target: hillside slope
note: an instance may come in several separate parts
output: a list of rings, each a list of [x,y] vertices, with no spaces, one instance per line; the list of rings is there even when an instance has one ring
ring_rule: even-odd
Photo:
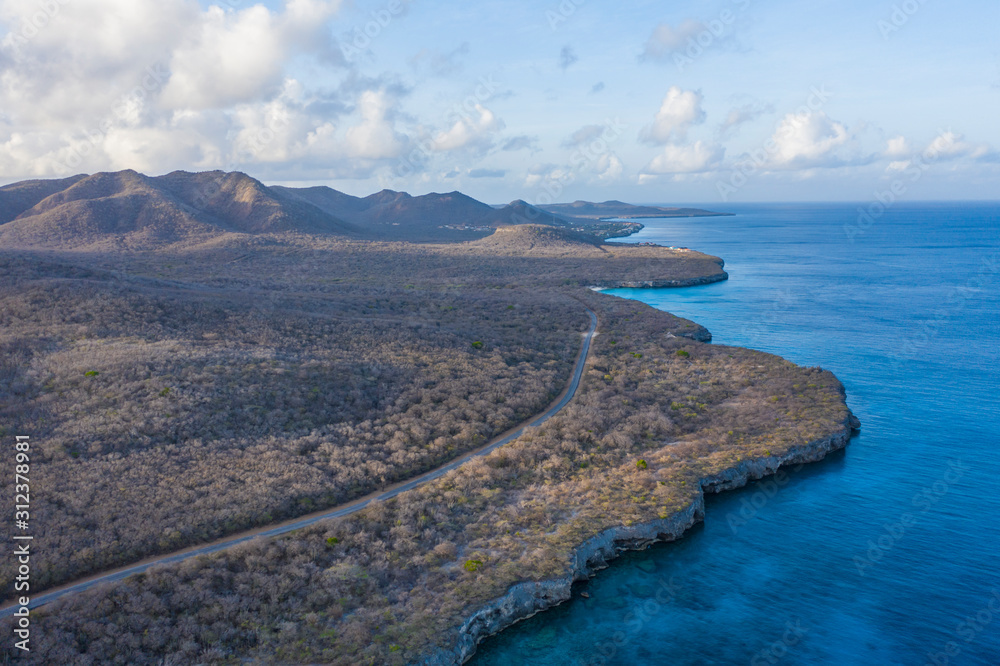
[[[382,240],[398,240],[422,242],[463,241],[479,239],[490,233],[495,224],[484,219],[495,217],[497,212],[494,208],[459,192],[441,193],[412,196],[407,193],[385,190],[360,199],[327,187],[298,188],[273,187],[272,190],[310,204],[329,214],[337,216],[353,224],[366,236]]]
[[[56,180],[31,180],[0,187],[0,224],[8,223],[46,198],[69,187],[85,177],[84,175],[77,175],[69,178]]]
[[[196,244],[233,233],[252,234],[292,231],[311,233],[354,235],[357,231],[346,223],[306,202],[278,195],[258,181],[242,173],[207,172],[197,173],[177,172],[154,178],[128,170],[114,173],[101,173],[57,181],[34,181],[3,187],[2,203],[12,202],[0,215],[0,246],[9,248],[157,250],[167,246]]]
[[[16,249],[156,251],[167,247],[227,243],[247,235],[291,233],[340,236],[370,240],[430,243],[453,243],[481,240],[503,227],[532,224],[573,230],[601,239],[632,234],[642,226],[632,222],[602,222],[606,218],[717,215],[697,209],[634,206],[617,201],[534,206],[520,199],[496,208],[457,191],[416,196],[388,189],[360,198],[326,187],[295,188],[266,185],[244,173],[216,171],[196,173],[177,171],[154,178],[128,170],[52,180],[25,181],[0,188],[0,247]]]

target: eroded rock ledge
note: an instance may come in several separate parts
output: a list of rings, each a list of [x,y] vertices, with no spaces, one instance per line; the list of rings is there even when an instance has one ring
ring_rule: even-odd
[[[724,271],[718,274],[694,278],[674,280],[655,280],[627,281],[607,280],[595,281],[594,287],[602,289],[625,288],[674,288],[698,286],[725,281],[729,279],[729,274]]]
[[[474,613],[460,628],[458,644],[452,648],[440,650],[423,661],[426,666],[450,666],[464,663],[474,655],[478,644],[486,638],[518,622],[570,599],[572,583],[590,578],[624,552],[644,549],[657,542],[669,542],[680,538],[693,526],[704,519],[704,495],[740,488],[750,482],[775,474],[780,467],[820,461],[833,451],[845,448],[854,432],[861,426],[852,413],[841,430],[807,444],[791,448],[784,455],[752,459],[701,480],[701,491],[686,509],[668,518],[635,525],[610,528],[585,541],[575,551],[572,571],[557,579],[516,584],[502,597],[487,604]]]

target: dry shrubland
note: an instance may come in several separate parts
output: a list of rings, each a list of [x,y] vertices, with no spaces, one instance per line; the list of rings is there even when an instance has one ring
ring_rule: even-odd
[[[398,664],[414,662],[437,647],[453,645],[459,624],[475,609],[505,593],[514,582],[545,579],[567,572],[573,547],[607,527],[668,516],[688,506],[700,491],[699,480],[749,459],[781,454],[791,448],[845,429],[848,417],[841,385],[829,371],[801,368],[776,357],[754,351],[703,344],[684,336],[701,332],[691,324],[643,305],[576,289],[568,293],[588,303],[599,314],[600,326],[580,392],[564,412],[515,441],[428,484],[343,519],[328,521],[277,540],[252,542],[223,553],[157,569],[114,586],[88,592],[41,610],[34,623],[39,642],[27,663],[130,664],[243,663],[246,659],[272,663]],[[4,628],[5,649],[11,632]]]
[[[279,663],[404,664],[455,643],[459,625],[469,614],[519,582],[565,575],[577,544],[610,527],[671,516],[692,504],[704,477],[844,430],[849,415],[836,377],[758,352],[703,344],[711,336],[699,326],[637,303],[597,294],[581,287],[630,283],[682,284],[726,279],[721,260],[695,252],[602,244],[592,232],[531,225],[507,227],[478,242],[422,245],[377,241],[302,199],[312,193],[271,190],[241,174],[172,174],[159,180],[126,171],[57,183],[34,182],[0,189],[0,228],[0,436],[31,435],[32,593],[93,572],[344,502],[449,461],[542,410],[565,387],[593,308],[601,322],[578,394],[560,414],[512,442],[414,490],[275,540],[258,540],[66,598],[33,613],[31,664],[104,664]],[[411,200],[423,238],[453,237],[436,216],[447,195]],[[0,512],[12,511],[13,478],[0,476]],[[9,618],[0,622],[0,649],[13,651]],[[389,191],[369,199],[392,203],[406,197]],[[12,557],[0,563],[4,580],[12,578]],[[61,248],[61,252],[13,251],[12,247]]]
[[[0,263],[0,335],[3,421],[9,432],[31,433],[34,442],[33,519],[39,543],[34,580],[39,589],[98,570],[344,502],[444,463],[542,410],[564,387],[588,319],[578,303],[565,295],[524,290],[411,289],[353,283],[299,294],[261,283],[212,288],[21,258]],[[0,481],[5,509],[12,503],[12,478]],[[9,559],[2,564],[5,579],[12,571]]]

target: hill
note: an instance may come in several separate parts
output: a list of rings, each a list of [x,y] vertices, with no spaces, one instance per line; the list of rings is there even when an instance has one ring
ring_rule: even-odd
[[[101,173],[79,179],[64,189],[54,192],[10,221],[0,226],[0,246],[22,248],[73,249],[150,249],[178,243],[204,240],[225,230],[214,228],[211,222],[154,185],[149,178],[133,171],[124,171],[117,173]]]
[[[40,202],[47,197],[63,190],[74,184],[86,176],[78,175],[70,178],[57,180],[33,180],[16,183],[0,188],[0,225],[11,221]]]
[[[479,239],[491,233],[495,227],[505,224],[513,211],[500,211],[459,192],[437,193],[415,196],[387,189],[364,198],[354,197],[327,187],[316,187],[303,189],[274,187],[273,190],[309,203],[330,214],[338,216],[357,226],[367,236],[383,240],[400,240],[422,242],[463,241]]]
[[[542,224],[522,224],[498,228],[491,236],[469,244],[478,252],[485,254],[497,254],[509,256],[522,256],[543,255],[548,256],[571,255],[592,255],[601,253],[600,240],[592,235]]]
[[[555,204],[540,206],[544,210],[555,215],[591,219],[627,219],[673,217],[700,217],[723,216],[730,215],[726,213],[718,213],[696,208],[689,208],[638,206],[615,200],[599,203],[594,203],[582,201],[566,204]]]
[[[241,173],[206,172],[197,174],[178,171],[155,179],[128,169],[117,173],[102,173],[55,181],[32,181],[3,187],[2,201],[4,205],[0,228],[0,246],[11,248],[154,250],[169,246],[196,244],[235,233],[252,234],[287,231],[334,234],[353,234],[357,231],[340,220],[307,203],[282,197],[251,177]]]
[[[501,208],[493,210],[492,214],[486,216],[485,221],[497,228],[510,225],[537,224],[559,227],[568,227],[588,223],[586,221],[553,214],[522,200],[516,200]]]
[[[375,204],[359,215],[358,223],[364,230],[379,237],[397,239],[425,241],[438,240],[469,240],[492,232],[491,225],[484,223],[483,219],[495,211],[490,206],[458,192],[442,194],[434,193],[415,197],[387,191],[369,197]]]
[[[339,218],[307,202],[287,196],[240,172],[226,173],[220,171],[197,173],[178,171],[151,180],[163,189],[171,193],[184,203],[213,217],[228,228],[245,233],[267,233],[289,231],[329,234],[356,234],[357,230]]]
[[[618,201],[534,206],[520,199],[496,208],[456,191],[415,196],[387,189],[366,197],[357,197],[326,187],[294,188],[266,185],[244,173],[215,171],[198,173],[178,171],[153,178],[127,169],[121,172],[80,175],[65,179],[25,181],[0,188],[0,247],[24,249],[115,250],[143,251],[226,242],[248,235],[297,233],[342,236],[360,239],[430,243],[476,241],[489,236],[498,228],[528,224],[573,230],[598,239],[628,235],[642,228],[637,222],[604,222],[609,218],[717,215],[700,209],[635,206]]]

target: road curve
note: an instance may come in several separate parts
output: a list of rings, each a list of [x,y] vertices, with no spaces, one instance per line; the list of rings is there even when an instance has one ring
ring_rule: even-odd
[[[116,582],[146,571],[155,566],[176,563],[195,557],[218,552],[260,537],[274,537],[309,526],[326,519],[345,516],[357,512],[374,501],[386,500],[438,478],[476,457],[483,456],[521,436],[526,428],[541,425],[561,411],[575,395],[581,382],[592,340],[596,332],[598,320],[595,313],[587,307],[591,322],[589,330],[584,336],[571,381],[555,401],[544,413],[496,438],[487,444],[447,464],[349,503],[270,527],[260,528],[238,535],[231,536],[205,545],[192,547],[170,555],[158,556],[135,564],[92,576],[79,581],[56,588],[31,598],[29,608],[35,608],[106,583]],[[18,606],[11,605],[0,610],[0,617],[12,616]]]

